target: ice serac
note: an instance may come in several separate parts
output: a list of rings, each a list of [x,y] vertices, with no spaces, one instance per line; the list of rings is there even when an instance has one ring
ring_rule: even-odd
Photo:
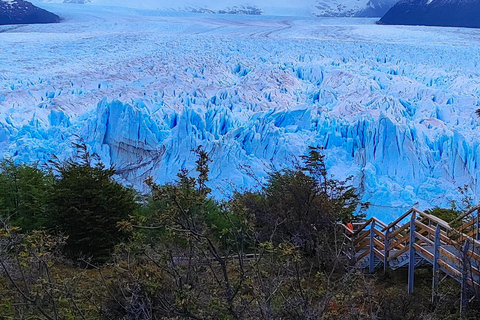
[[[341,181],[351,176],[363,199],[371,203],[370,213],[388,222],[415,204],[422,209],[437,205],[446,207],[462,198],[457,188],[468,185],[468,195],[478,202],[480,194],[480,119],[474,113],[480,106],[480,78],[477,71],[480,58],[480,35],[470,29],[436,28],[432,43],[432,28],[377,26],[372,19],[211,15],[141,11],[86,5],[48,4],[49,8],[59,9],[68,19],[62,24],[0,27],[0,50],[2,61],[0,69],[0,155],[22,162],[47,164],[54,154],[62,160],[72,154],[72,143],[83,138],[91,151],[98,153],[105,164],[117,168],[117,180],[145,191],[144,179],[151,176],[159,183],[173,181],[180,169],[188,169],[195,175],[195,150],[200,144],[212,159],[209,185],[218,199],[230,195],[233,187],[256,189],[271,169],[288,168],[313,145],[324,148],[328,172]]]
[[[60,22],[60,17],[55,14],[35,6],[31,3],[27,1],[21,0],[0,0],[0,25],[23,24],[51,23]]]
[[[480,28],[480,1],[478,0],[401,0],[396,4],[380,19],[379,23],[383,24],[404,25],[421,25],[434,26],[457,27],[463,27]]]
[[[115,164],[122,179],[140,186],[142,180],[153,175],[159,182],[167,182],[182,166],[193,170],[195,155],[190,151],[201,145],[212,158],[212,180],[216,196],[222,197],[231,184],[238,186],[255,187],[256,179],[265,177],[269,167],[281,168],[292,164],[293,157],[304,153],[308,145],[324,147],[329,170],[337,179],[344,179],[351,175],[364,200],[373,203],[372,211],[391,219],[408,206],[422,201],[448,205],[448,199],[454,199],[456,186],[470,185],[475,187],[480,178],[480,150],[477,142],[470,145],[460,133],[442,129],[436,118],[401,126],[388,115],[388,104],[378,117],[363,115],[348,119],[332,117],[315,106],[301,105],[295,108],[274,110],[252,113],[246,118],[223,106],[212,106],[206,110],[188,107],[178,112],[167,108],[158,108],[153,115],[141,100],[133,104],[104,100],[97,105],[95,112],[81,130],[83,136],[106,163]]]

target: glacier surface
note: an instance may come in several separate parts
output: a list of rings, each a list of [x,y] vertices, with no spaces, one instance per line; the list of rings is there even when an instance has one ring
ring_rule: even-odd
[[[74,5],[44,4],[45,8],[62,16],[65,21],[55,25],[0,26],[0,155],[24,162],[43,164],[55,154],[63,158],[72,154],[71,143],[80,137],[109,165],[116,165],[119,181],[142,188],[144,179],[151,175],[159,182],[172,181],[180,168],[194,169],[195,155],[190,151],[201,144],[212,158],[210,184],[216,197],[227,197],[234,184],[248,189],[257,187],[257,179],[263,179],[271,168],[281,169],[290,166],[310,145],[324,147],[329,171],[340,180],[352,175],[364,201],[373,203],[368,213],[389,221],[413,205],[423,209],[436,205],[445,206],[461,197],[457,188],[466,185],[475,201],[479,198],[480,158],[480,120],[473,112],[480,107],[480,31],[473,29],[375,25],[375,19],[259,16],[222,16]]]

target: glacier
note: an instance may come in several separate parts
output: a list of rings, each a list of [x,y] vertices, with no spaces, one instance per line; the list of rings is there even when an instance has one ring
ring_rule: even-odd
[[[479,200],[480,156],[480,119],[474,114],[480,105],[480,32],[474,29],[376,25],[371,18],[330,18],[267,16],[224,16],[80,5],[44,4],[45,9],[60,15],[64,21],[55,25],[0,26],[0,155],[21,162],[45,164],[54,154],[62,158],[72,155],[72,142],[83,139],[92,151],[98,153],[105,164],[116,166],[118,180],[145,191],[144,179],[151,175],[159,183],[172,181],[180,168],[195,169],[195,155],[191,150],[201,145],[212,158],[210,186],[218,199],[228,197],[235,186],[255,189],[270,170],[289,167],[311,146],[323,146],[329,172],[339,180],[351,176],[363,199],[372,203],[368,213],[389,222],[415,204],[422,210],[436,205],[446,206],[462,197],[457,188],[466,185],[474,202]]]

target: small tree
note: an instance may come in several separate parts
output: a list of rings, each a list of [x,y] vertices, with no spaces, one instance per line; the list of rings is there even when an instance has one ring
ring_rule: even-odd
[[[44,226],[48,208],[48,200],[51,193],[54,179],[52,175],[41,170],[33,166],[22,164],[18,165],[9,160],[4,160],[0,165],[0,216],[10,221],[13,225],[18,226],[25,232],[42,229]]]
[[[90,154],[85,144],[75,144],[77,151],[77,156],[64,162],[55,161],[54,165],[59,174],[59,178],[54,183],[55,191],[51,198],[51,215],[49,220],[50,228],[63,233],[68,236],[65,252],[70,258],[91,257],[94,262],[103,262],[107,261],[115,245],[127,239],[128,235],[117,228],[117,223],[124,220],[134,213],[137,207],[136,200],[136,194],[133,189],[127,188],[114,181],[113,177],[115,173],[114,168],[105,168],[96,154]]]
[[[336,241],[335,232],[338,222],[347,222],[364,216],[360,213],[364,206],[354,188],[347,181],[339,181],[329,178],[327,172],[324,161],[324,156],[319,148],[310,148],[308,155],[302,157],[303,165],[293,169],[287,169],[271,173],[267,183],[260,192],[255,195],[249,194],[236,194],[237,198],[243,198],[245,208],[255,216],[256,228],[259,232],[261,241],[272,240],[277,243],[288,241],[301,248],[305,254],[312,256],[320,254],[324,259],[328,256],[323,250],[335,247],[332,241]]]

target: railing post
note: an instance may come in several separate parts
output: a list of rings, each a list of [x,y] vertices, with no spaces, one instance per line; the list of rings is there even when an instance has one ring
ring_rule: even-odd
[[[374,272],[374,266],[375,268],[374,262],[375,258],[374,247],[374,241],[375,231],[374,233],[375,225],[375,220],[372,220],[372,222],[370,228],[370,251],[369,260],[370,258],[369,265],[369,272],[372,273]]]
[[[469,265],[468,260],[469,242],[470,241],[466,240],[463,247],[462,253],[463,257],[462,262],[462,273],[461,294],[461,300],[460,311],[461,313],[465,312],[468,304],[468,273]]]
[[[432,302],[435,306],[437,304],[439,299],[438,292],[439,281],[440,273],[438,260],[439,258],[440,236],[441,228],[437,225],[435,233],[434,247],[433,256],[433,273],[432,294]]]
[[[384,249],[384,262],[383,260],[384,268],[384,272],[386,272],[388,264],[389,245],[389,238],[390,228],[387,228],[385,232]]]
[[[475,227],[475,238],[476,240],[480,240],[480,232],[479,234],[480,226],[480,216],[479,218],[480,213],[480,209],[477,209],[477,213]]]
[[[415,242],[415,221],[416,215],[414,211],[411,216],[410,225],[410,234],[409,253],[409,257],[408,278],[408,292],[409,294],[413,293],[414,284],[414,280],[415,258],[415,250],[414,246]]]

